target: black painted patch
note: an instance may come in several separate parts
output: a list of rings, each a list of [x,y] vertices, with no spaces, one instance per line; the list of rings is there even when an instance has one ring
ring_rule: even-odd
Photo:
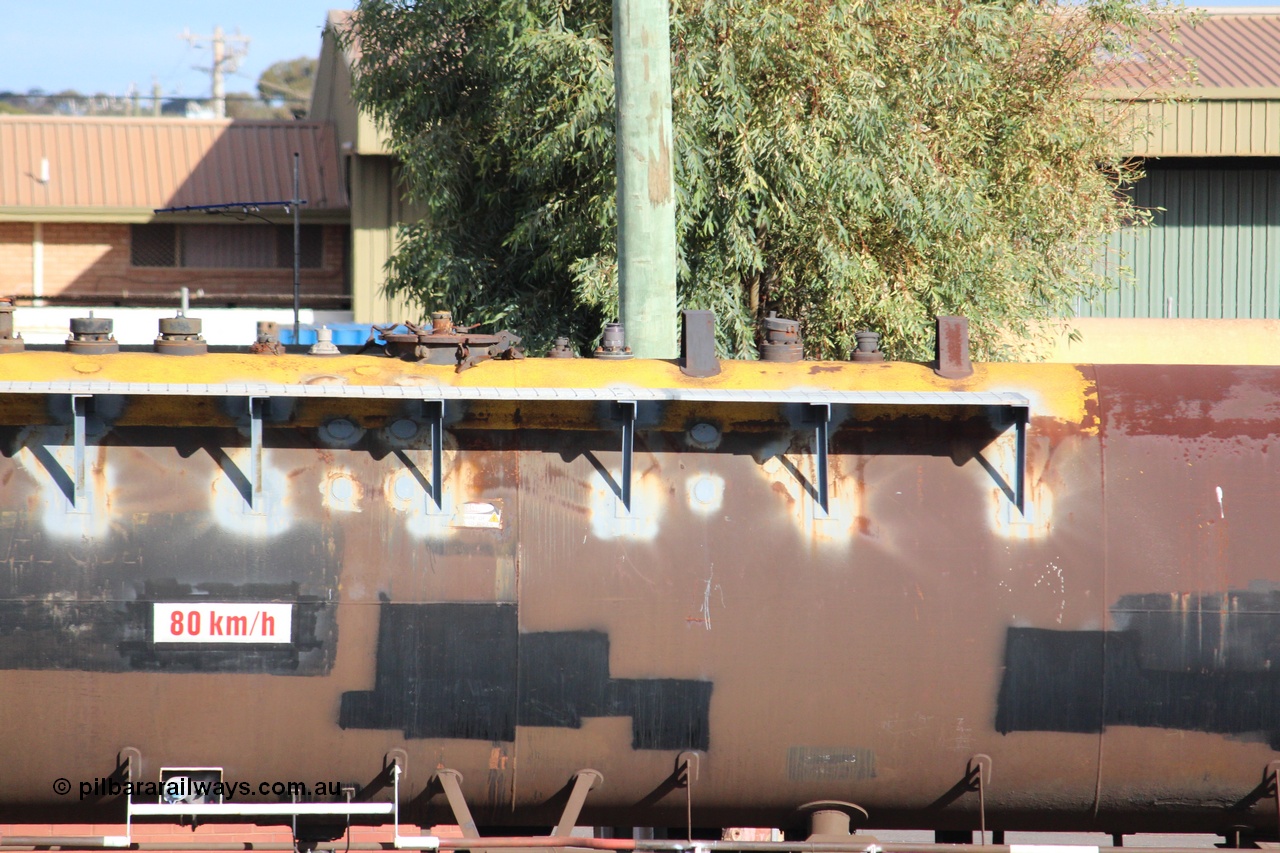
[[[0,560],[7,569],[0,573],[0,670],[42,670],[208,672],[323,676],[331,667],[337,632],[333,611],[320,591],[336,588],[340,552],[317,525],[302,524],[269,539],[238,536],[209,525],[205,516],[155,513],[123,518],[98,540],[49,536],[40,520],[28,513],[0,512]],[[154,602],[292,602],[292,643],[263,645],[201,643],[197,645],[154,647],[150,633]]]
[[[174,584],[162,584],[158,590],[148,583],[138,601],[118,602],[47,598],[19,601],[0,601],[0,669],[72,669],[98,671],[144,671],[258,673],[289,675],[323,674],[331,663],[325,650],[330,618],[324,602],[298,595],[297,588],[260,585],[209,590]],[[153,645],[152,634],[153,603],[158,602],[270,602],[293,603],[292,634],[290,644],[222,644],[207,642],[181,647]]]
[[[374,690],[344,693],[338,723],[344,728],[402,729],[409,738],[452,738],[513,741],[517,725],[579,728],[586,717],[631,716],[634,749],[707,749],[711,682],[679,679],[618,679],[609,677],[609,637],[593,631],[519,633],[516,606],[507,604],[386,604],[381,609]]]
[[[1280,592],[1233,591],[1224,595],[1186,596],[1163,594],[1124,596],[1112,611],[1120,630],[1108,632],[1010,628],[1007,634],[1004,675],[998,698],[996,729],[1002,731],[1101,732],[1106,725],[1170,728],[1224,734],[1266,733],[1274,749],[1280,747]]]

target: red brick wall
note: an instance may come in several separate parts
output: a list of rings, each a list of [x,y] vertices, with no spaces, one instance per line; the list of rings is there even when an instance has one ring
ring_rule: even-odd
[[[95,299],[116,304],[155,304],[175,301],[179,287],[205,290],[205,299],[193,296],[197,302],[281,307],[292,303],[292,269],[247,269],[225,270],[131,267],[129,224],[47,223],[43,226],[44,252],[44,296],[54,299],[58,296]],[[322,267],[300,270],[304,303],[315,304],[308,296],[344,297],[349,295],[346,265],[347,226],[325,225]],[[0,223],[0,295],[31,296],[33,226],[29,223]],[[325,307],[340,307],[329,302]]]
[[[25,295],[30,293],[32,280],[32,244],[34,229],[31,223],[0,223],[0,295]]]

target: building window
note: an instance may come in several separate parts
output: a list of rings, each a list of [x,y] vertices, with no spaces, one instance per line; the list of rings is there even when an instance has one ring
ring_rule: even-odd
[[[176,248],[175,225],[151,225],[134,225],[131,229],[131,264],[136,267],[176,267]]]
[[[293,226],[251,225],[144,224],[131,226],[131,264],[136,267],[172,267],[222,269],[256,269],[293,268]],[[301,225],[300,230],[300,266],[309,269],[321,268],[323,259],[323,227],[316,225]]]

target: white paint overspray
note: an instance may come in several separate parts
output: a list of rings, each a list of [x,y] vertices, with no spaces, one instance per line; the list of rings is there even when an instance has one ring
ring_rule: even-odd
[[[285,472],[270,465],[270,451],[263,450],[262,460],[260,505],[251,507],[243,492],[241,483],[234,481],[225,470],[219,470],[213,479],[211,512],[219,526],[236,534],[265,538],[273,537],[285,532],[292,526],[293,521],[289,479]],[[234,465],[240,472],[240,478],[247,486],[251,464],[251,448],[225,448],[226,465]]]
[[[621,469],[611,469],[609,473],[611,483],[598,473],[592,480],[589,501],[592,534],[600,539],[652,540],[657,536],[665,503],[660,482],[656,474],[648,476],[633,472],[630,509],[624,506],[615,486],[621,488]]]
[[[326,472],[319,485],[323,505],[329,510],[339,512],[360,512],[364,489],[351,472],[345,469],[332,469]]]
[[[788,512],[807,540],[828,547],[851,548],[859,529],[860,502],[857,492],[849,483],[838,476],[840,457],[833,454],[829,456],[828,505],[826,513],[815,496],[817,479],[817,457],[815,453],[797,454],[780,452],[765,460],[758,469],[771,485],[781,488],[787,499],[781,511]]]
[[[419,538],[438,539],[450,536],[454,532],[451,523],[454,510],[453,490],[447,477],[442,480],[442,506],[437,507],[428,492],[421,477],[429,482],[429,454],[425,473],[420,466],[417,473],[402,467],[388,473],[383,482],[383,491],[392,509],[405,517],[405,527],[412,535]]]
[[[717,511],[722,507],[725,488],[725,479],[719,475],[708,473],[697,473],[686,480],[686,489],[688,497],[688,504],[691,510],[702,515],[708,515]]]
[[[93,539],[108,534],[110,523],[110,497],[115,487],[115,472],[107,463],[107,450],[93,441],[101,432],[90,431],[85,451],[85,489],[78,506],[74,506],[59,480],[65,477],[65,483],[73,483],[75,478],[73,432],[70,426],[25,427],[18,435],[16,461],[39,486],[39,512],[44,529],[48,534],[62,538]],[[54,472],[59,469],[60,473],[56,478]]]
[[[404,517],[405,527],[414,537],[437,540],[454,536],[460,529],[501,530],[504,525],[504,507],[501,499],[486,497],[480,487],[481,473],[475,463],[459,452],[456,439],[445,431],[442,449],[441,496],[439,507],[430,495],[431,457],[429,445],[423,446],[422,435],[412,436],[407,427],[399,431],[403,440],[414,439],[418,446],[396,450],[393,455],[398,464],[383,477],[382,491],[392,510]]]
[[[988,490],[991,509],[991,529],[998,535],[1007,539],[1029,540],[1042,538],[1048,535],[1052,528],[1054,497],[1043,468],[1036,470],[1029,458],[1023,476],[1023,509],[1019,510],[1013,499],[1018,485],[1018,461],[1016,432],[1010,428],[979,453],[967,466]],[[1030,426],[1027,439],[1030,445]]]

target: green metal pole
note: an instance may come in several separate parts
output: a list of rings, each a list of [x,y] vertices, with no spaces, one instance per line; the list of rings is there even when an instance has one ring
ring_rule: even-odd
[[[677,323],[675,216],[673,170],[669,13],[667,0],[613,0],[615,85],[617,112],[616,152],[620,313],[628,344],[636,358],[675,358],[678,354]]]

